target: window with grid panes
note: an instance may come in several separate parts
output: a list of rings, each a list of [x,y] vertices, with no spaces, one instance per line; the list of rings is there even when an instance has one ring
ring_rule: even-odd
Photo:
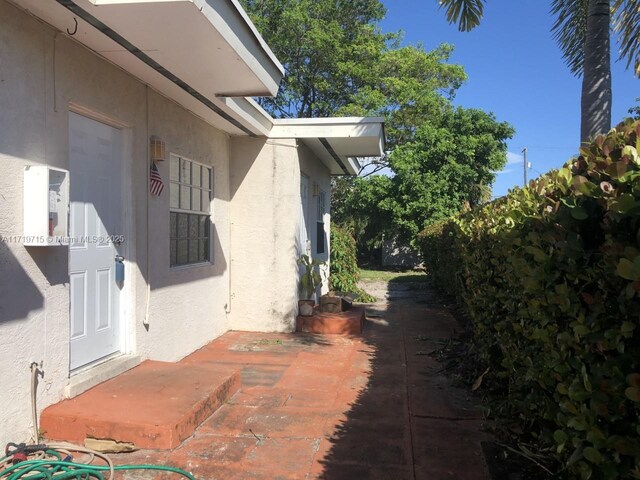
[[[324,215],[326,212],[326,195],[324,191],[320,191],[317,199],[317,203],[316,246],[316,254],[322,254],[326,253],[326,238],[324,226]]]
[[[207,262],[211,261],[210,247],[211,229],[211,214],[210,210],[213,187],[213,168],[176,156],[171,154],[170,159],[170,266],[180,266]]]

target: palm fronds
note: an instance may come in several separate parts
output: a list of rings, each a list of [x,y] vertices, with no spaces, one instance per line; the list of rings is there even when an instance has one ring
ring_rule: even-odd
[[[588,6],[588,0],[552,0],[551,5],[551,12],[556,18],[552,28],[553,36],[562,51],[563,57],[572,73],[579,76],[583,74],[584,60],[584,48],[586,39]]]
[[[586,40],[588,5],[590,0],[551,0],[551,12],[556,18],[552,28],[553,35],[561,50],[564,58],[572,73],[582,76],[584,60],[584,45]],[[627,68],[632,66],[637,76],[640,76],[640,2],[636,0],[613,0],[611,9],[613,30],[618,35],[620,46],[620,59],[627,61]]]
[[[627,68],[633,65],[636,75],[640,77],[640,2],[637,0],[615,0],[613,6],[613,18],[612,23],[614,30],[619,37],[620,45],[620,58],[627,60]]]
[[[440,0],[440,7],[445,9],[447,21],[450,23],[457,23],[459,31],[469,31],[479,25],[483,15],[485,0]]]

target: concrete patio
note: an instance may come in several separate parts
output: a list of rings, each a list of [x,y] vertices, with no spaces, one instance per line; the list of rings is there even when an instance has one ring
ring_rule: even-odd
[[[213,362],[220,367],[237,368],[241,373],[241,389],[200,425],[194,434],[173,450],[145,450],[113,456],[116,463],[147,463],[168,464],[188,470],[199,479],[399,479],[488,479],[479,443],[488,437],[481,432],[482,416],[465,390],[454,388],[440,372],[443,367],[425,353],[440,347],[457,327],[456,320],[445,311],[429,290],[407,291],[406,287],[397,291],[389,290],[383,301],[367,308],[368,317],[362,336],[295,334],[229,333],[187,358],[194,366]],[[175,478],[167,475],[144,476],[138,473],[123,478]]]

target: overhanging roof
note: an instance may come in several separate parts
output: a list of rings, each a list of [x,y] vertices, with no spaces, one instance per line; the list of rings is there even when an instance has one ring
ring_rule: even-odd
[[[329,169],[332,175],[358,175],[360,167],[357,157],[379,157],[383,155],[385,142],[384,129],[384,119],[380,117],[346,117],[342,118],[279,119],[274,121],[269,137],[275,139],[301,139],[320,159]]]
[[[275,96],[284,73],[283,67],[258,33],[237,0],[11,0],[16,4],[60,30],[164,94],[200,116],[216,127],[231,134],[263,135],[264,131],[242,120],[244,106],[226,97]]]

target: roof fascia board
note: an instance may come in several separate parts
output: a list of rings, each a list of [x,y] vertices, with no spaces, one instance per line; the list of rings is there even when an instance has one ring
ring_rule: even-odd
[[[258,76],[267,86],[271,96],[276,96],[285,71],[283,66],[259,34],[250,19],[236,0],[188,0],[193,2],[223,36],[229,44],[239,55],[242,59]],[[250,51],[248,47],[251,43],[264,53],[266,62],[256,58]],[[230,24],[230,17],[236,17],[238,28],[233,28]],[[229,95],[224,92],[219,92],[217,96],[224,97],[233,96],[238,97],[238,95]],[[242,96],[250,96],[255,92],[247,92]]]
[[[281,138],[297,138],[301,139],[308,138],[339,138],[362,137],[373,137],[379,140],[377,145],[383,145],[383,131],[381,123],[364,122],[355,124],[326,124],[322,125],[304,124],[282,124],[274,119],[274,124],[269,136],[274,139]],[[380,155],[380,152],[362,152],[363,156],[375,156]]]
[[[127,50],[148,66],[156,71],[188,93],[210,109],[233,125],[249,135],[254,136],[253,132],[240,122],[225,112],[217,106],[209,99],[194,89],[175,75],[167,70],[116,32],[85,10],[80,7],[72,0],[54,0],[78,16],[115,42]]]
[[[320,125],[344,125],[367,124],[379,124],[385,121],[383,117],[326,117],[322,118],[294,118],[274,119],[274,125],[297,125],[301,126]]]
[[[285,139],[292,138],[301,140],[310,145],[327,165],[334,165],[339,169],[336,173],[330,166],[333,175],[357,175],[361,167],[356,157],[378,157],[384,154],[384,119],[380,117],[344,117],[342,118],[274,119],[269,138],[276,139]],[[348,155],[344,148],[344,142],[352,141],[358,140],[357,147],[363,151],[351,150]],[[335,147],[341,143],[343,147]]]
[[[265,41],[259,33],[247,14],[237,0],[87,0],[96,6],[135,3],[188,2],[193,4],[225,39],[228,44],[262,81],[267,87],[271,96],[276,96],[285,71],[283,66]],[[263,54],[261,60],[251,53],[249,45],[254,47]],[[229,96],[238,97],[238,94],[228,95],[221,91],[218,96],[225,97]],[[242,96],[250,96],[255,92],[247,92]]]
[[[249,98],[240,97],[238,98],[223,98],[217,99],[223,102],[230,109],[252,130],[259,136],[268,137],[272,127],[272,117],[265,111],[253,100]]]
[[[343,161],[334,149],[326,138],[319,138],[320,142],[329,154],[338,165],[345,175],[353,175],[358,172],[351,173]]]

